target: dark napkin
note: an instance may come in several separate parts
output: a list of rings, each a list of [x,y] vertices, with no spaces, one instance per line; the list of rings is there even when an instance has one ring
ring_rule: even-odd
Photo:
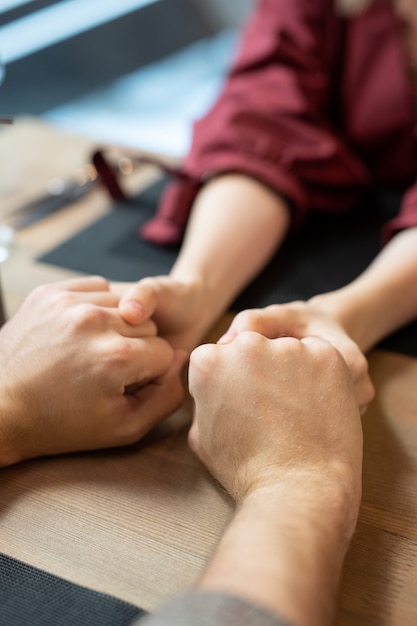
[[[0,626],[126,626],[145,613],[142,609],[105,594],[90,590],[38,569],[0,553]]]

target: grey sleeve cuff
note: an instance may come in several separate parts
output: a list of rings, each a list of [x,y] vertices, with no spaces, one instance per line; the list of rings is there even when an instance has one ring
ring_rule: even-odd
[[[155,614],[147,616],[135,622],[135,626],[297,626],[278,617],[264,609],[238,597],[215,592],[199,591],[191,591],[179,597],[171,603],[165,606]]]

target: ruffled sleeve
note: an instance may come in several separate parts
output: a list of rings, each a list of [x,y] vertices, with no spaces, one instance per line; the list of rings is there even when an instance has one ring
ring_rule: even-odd
[[[202,184],[213,176],[231,172],[240,173],[255,178],[286,198],[293,210],[293,224],[301,223],[307,208],[322,210],[345,210],[354,205],[363,189],[369,182],[369,172],[343,139],[334,122],[334,95],[342,25],[334,13],[331,0],[260,0],[245,28],[237,56],[219,99],[207,115],[194,125],[192,146],[184,164],[184,169],[190,179],[174,181],[162,200],[155,217],[143,227],[141,233],[144,238],[162,244],[177,243],[181,240],[193,202]]]

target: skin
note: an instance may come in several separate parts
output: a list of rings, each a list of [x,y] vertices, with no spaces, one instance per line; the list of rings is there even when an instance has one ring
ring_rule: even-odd
[[[259,184],[239,176],[225,176],[209,183],[194,209],[182,250],[170,276],[143,279],[135,284],[114,287],[121,296],[119,308],[124,319],[133,325],[152,317],[161,335],[175,348],[182,348],[188,353],[202,341],[207,331],[226,310],[237,294],[266,264],[287,233],[289,213],[284,200]],[[299,338],[309,335],[316,335],[330,341],[344,356],[353,377],[358,404],[363,411],[373,395],[364,354],[386,336],[414,319],[417,314],[417,299],[414,295],[417,276],[417,228],[412,228],[393,237],[366,271],[350,284],[336,291],[318,295],[307,302],[268,307],[263,315],[259,310],[239,314],[231,327],[229,337],[243,330],[254,330],[272,338],[287,335]],[[253,241],[265,241],[265,245],[253,246]],[[243,193],[243,182],[248,185]]]
[[[0,356],[3,372],[0,383],[0,466],[6,466],[36,456],[130,444],[139,440],[155,425],[180,405],[183,396],[179,375],[185,354],[175,352],[168,343],[156,335],[156,326],[150,319],[134,327],[122,319],[118,310],[119,298],[111,292],[107,280],[97,277],[71,280],[40,287],[30,294],[16,314],[0,331]]]
[[[169,340],[173,346],[183,348],[189,353],[203,338],[214,323],[233,301],[238,293],[258,274],[271,258],[287,233],[290,221],[289,212],[285,202],[265,186],[245,176],[231,175],[214,179],[203,188],[194,206],[183,245],[169,277],[147,278],[135,284],[120,285],[114,288],[121,294],[120,311],[125,320],[133,324],[140,323],[152,314],[161,335]],[[253,246],[253,241],[263,241],[261,246]]]
[[[299,301],[285,305],[272,305],[263,309],[254,309],[241,312],[235,317],[231,326],[219,342],[224,344],[231,341],[242,332],[250,330],[260,333],[269,338],[276,338],[284,336],[289,336],[301,339],[310,335],[320,337],[332,344],[338,349],[343,356],[349,368],[354,386],[356,399],[361,412],[365,411],[367,405],[372,399],[374,395],[374,389],[368,374],[368,363],[364,355],[359,349],[357,344],[353,341],[337,318],[322,311],[319,306]]]
[[[373,396],[373,388],[368,375],[367,363],[364,355],[382,339],[411,321],[417,316],[417,296],[415,288],[417,281],[417,228],[411,228],[396,235],[366,270],[354,281],[341,289],[314,297],[307,302],[299,302],[286,305],[276,305],[262,309],[244,311],[237,315],[228,331],[221,341],[226,343],[239,333],[248,330],[260,332],[271,338],[288,335],[299,338],[309,335],[322,337],[334,345],[343,355],[351,373],[355,388],[355,394],[362,413]]]
[[[360,418],[349,371],[339,352],[321,339],[308,337],[300,341],[292,338],[268,339],[257,333],[244,331],[228,344],[201,346],[192,353],[189,374],[189,387],[196,404],[194,420],[189,436],[191,447],[213,475],[236,500],[236,513],[198,586],[204,589],[237,595],[302,626],[324,626],[332,623],[342,565],[356,523],[361,495],[362,433]]]

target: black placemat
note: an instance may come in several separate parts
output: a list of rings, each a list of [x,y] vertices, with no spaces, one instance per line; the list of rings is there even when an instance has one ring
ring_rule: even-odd
[[[370,195],[358,209],[348,215],[311,215],[301,232],[286,242],[260,276],[240,295],[232,306],[232,310],[237,311],[246,308],[261,307],[274,303],[283,303],[299,299],[304,300],[314,295],[340,287],[349,282],[365,269],[380,250],[382,225],[397,213],[401,197],[398,193],[386,192]],[[168,273],[178,253],[178,248],[157,246],[144,241],[138,235],[138,228],[153,214],[166,180],[160,180],[146,190],[132,202],[114,204],[114,210],[39,259],[43,262],[91,274],[101,274],[113,280],[137,280],[142,277]],[[381,347],[417,356],[417,324],[414,323],[382,342]]]
[[[38,569],[0,553],[0,626],[128,626],[133,620],[147,614],[142,609],[105,594],[90,590]]]

